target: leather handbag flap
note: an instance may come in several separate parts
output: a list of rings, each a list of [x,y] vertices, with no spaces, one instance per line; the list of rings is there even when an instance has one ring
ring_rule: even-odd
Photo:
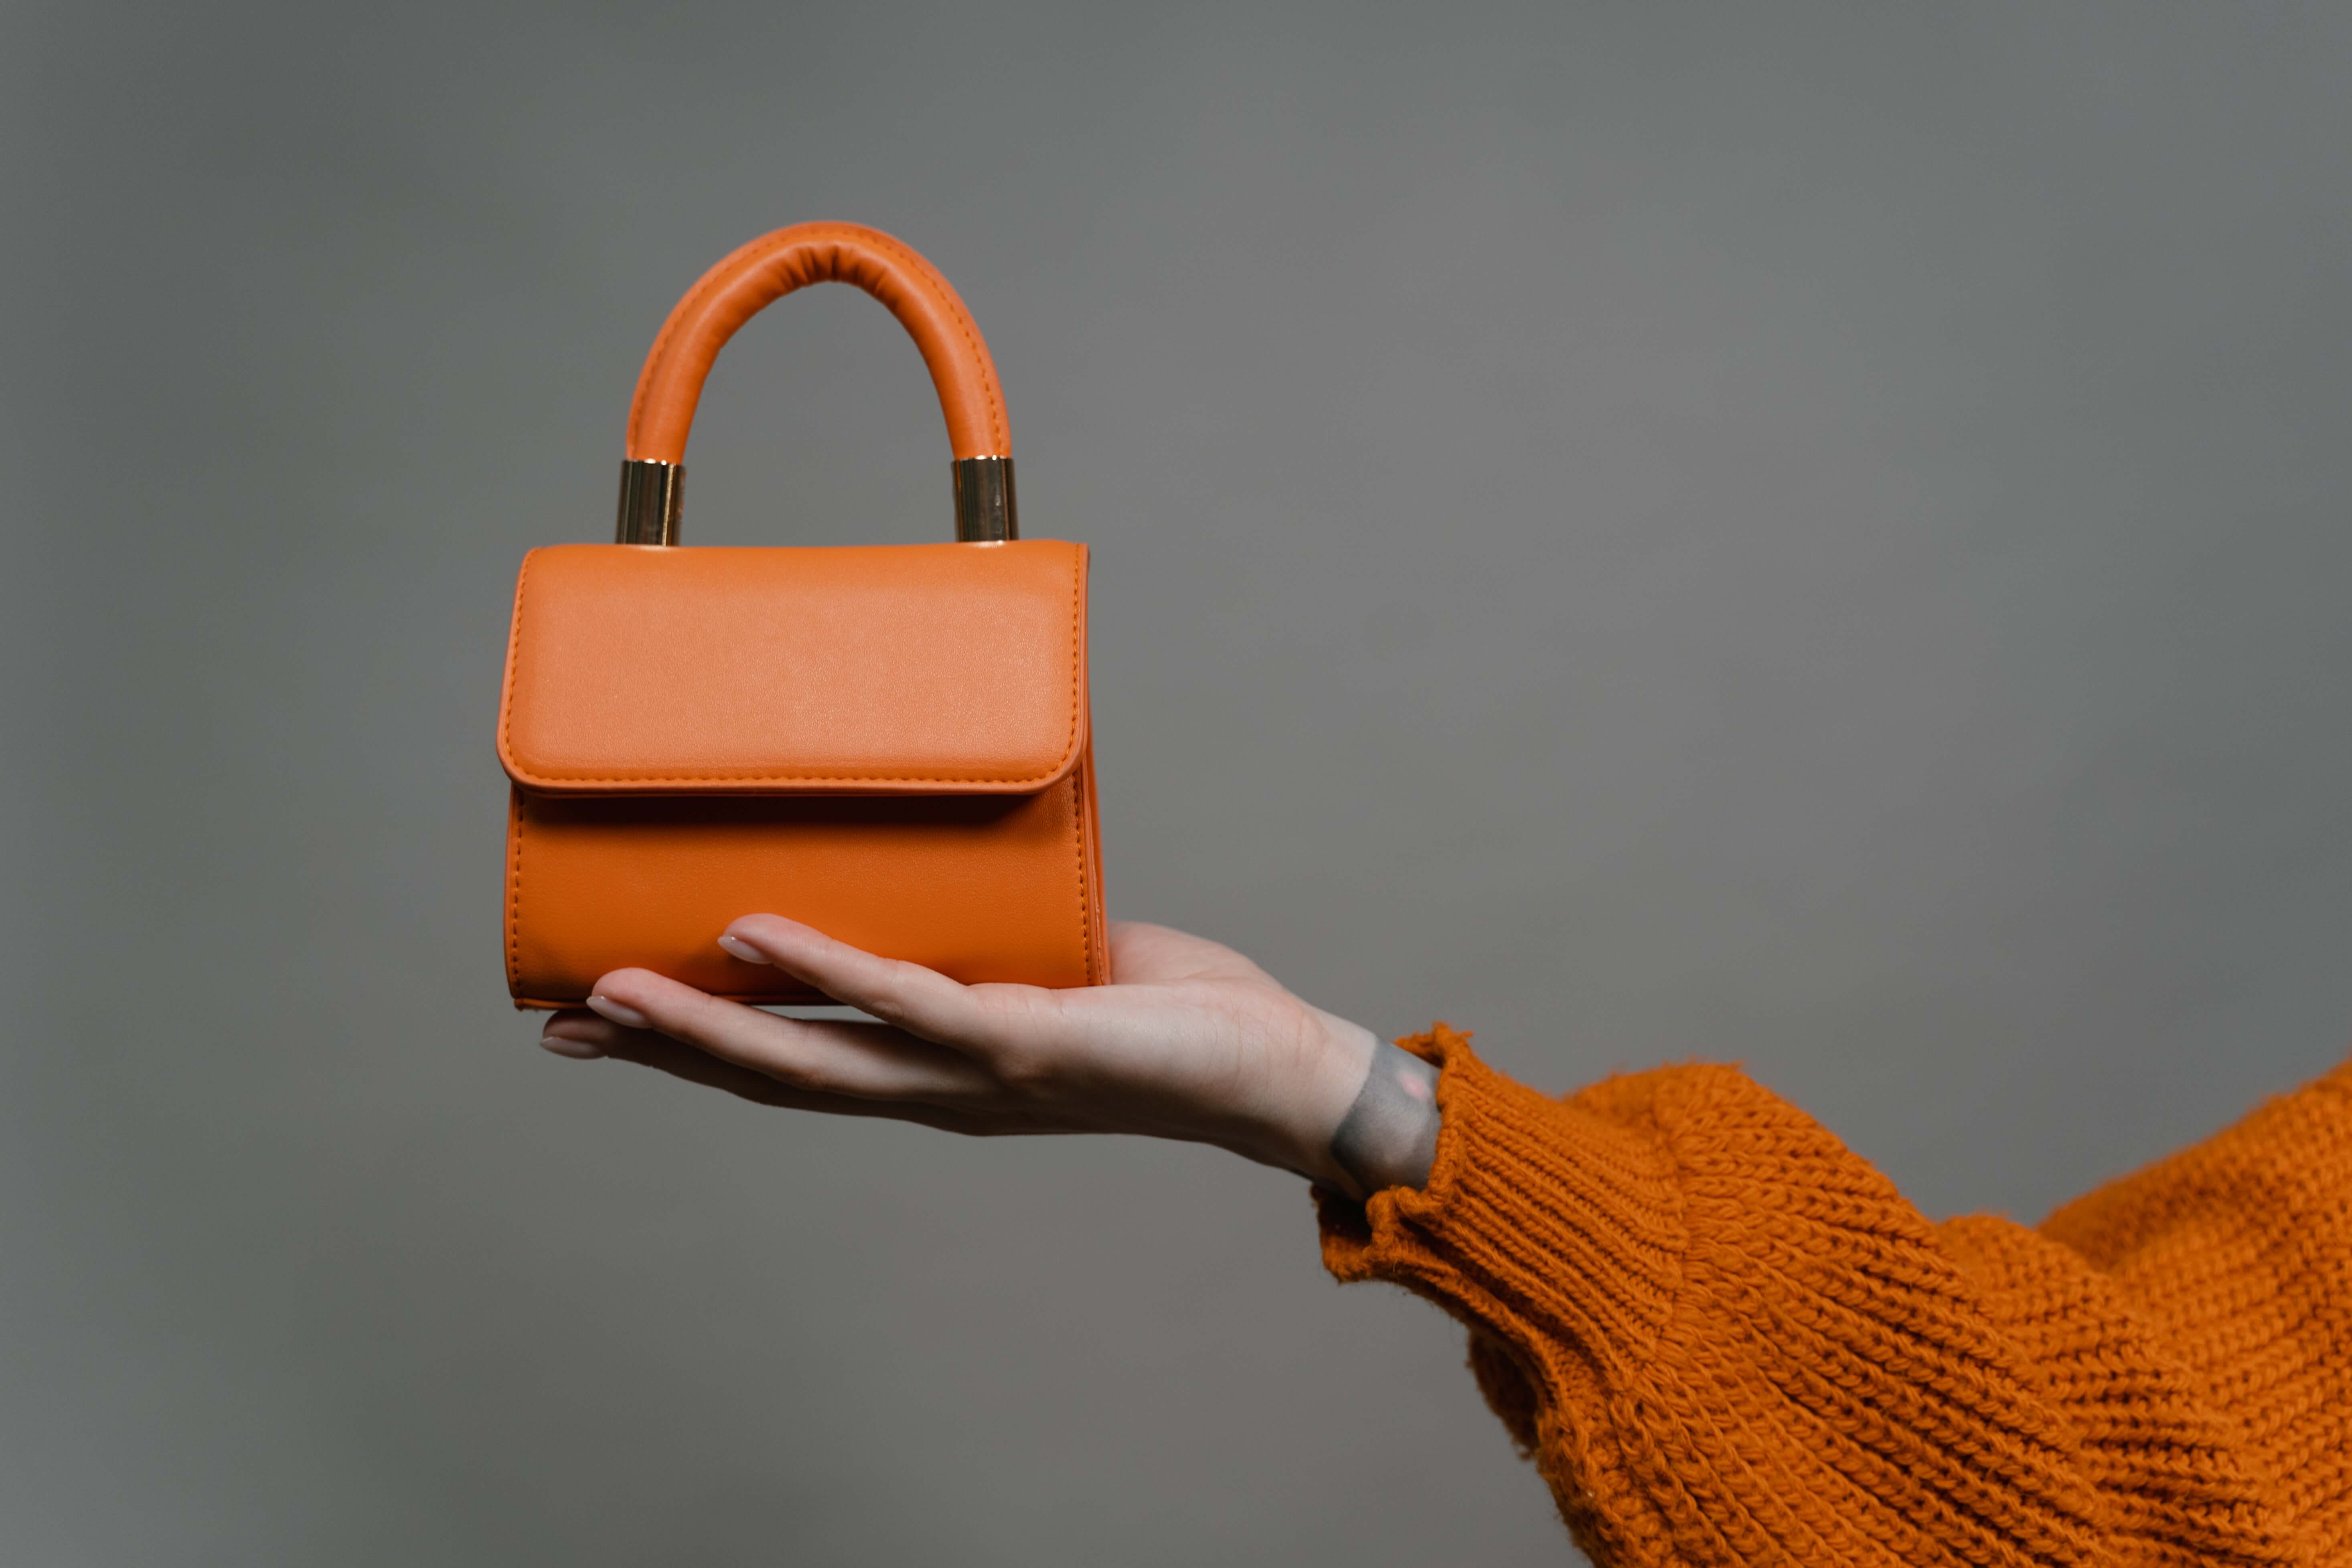
[[[1036,541],[833,548],[677,548],[571,544],[531,550],[519,577],[499,730],[499,761],[516,784],[536,791],[601,794],[1013,794],[1034,792],[1068,774],[1086,745],[1086,547],[1074,542]]]

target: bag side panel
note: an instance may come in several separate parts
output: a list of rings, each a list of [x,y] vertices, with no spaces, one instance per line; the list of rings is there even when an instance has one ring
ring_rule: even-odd
[[[1109,959],[1096,779],[1089,736],[1076,772],[1079,805],[1083,815],[1081,841],[1083,857],[1081,872],[1087,916],[1087,984],[1109,984],[1115,980]]]

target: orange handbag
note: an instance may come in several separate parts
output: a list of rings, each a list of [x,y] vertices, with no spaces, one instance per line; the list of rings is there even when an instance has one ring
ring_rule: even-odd
[[[497,740],[510,785],[504,930],[509,985],[519,1007],[578,1005],[606,970],[639,965],[721,995],[762,1004],[815,999],[780,971],[736,961],[715,944],[729,921],[751,912],[781,912],[870,951],[919,963],[959,979],[1076,987],[1108,980],[1087,695],[1085,545],[1019,537],[1003,404],[990,353],[958,294],[925,259],[888,235],[852,225],[812,224],[779,230],[740,248],[705,274],[667,317],[641,373],[628,425],[616,544],[557,544],[528,552],[518,579]],[[856,283],[887,307],[914,338],[937,385],[950,430],[958,542],[839,548],[680,548],[684,449],[702,384],[720,347],[753,314],[787,292],[823,280]]]

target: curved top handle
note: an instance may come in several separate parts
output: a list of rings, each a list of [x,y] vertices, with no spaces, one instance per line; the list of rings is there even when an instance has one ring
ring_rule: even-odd
[[[810,284],[830,281],[854,283],[884,304],[915,339],[939,394],[954,456],[959,537],[1013,537],[1008,427],[1002,392],[990,353],[963,301],[941,274],[916,251],[883,231],[851,224],[809,223],[779,229],[744,245],[712,267],[677,302],[658,333],[639,377],[627,425],[619,535],[623,542],[676,542],[685,449],[705,380],[720,349],[747,321],[774,300]]]
[[[746,244],[713,266],[680,300],[658,333],[639,378],[627,427],[627,458],[681,464],[704,381],[720,349],[743,324],[770,303],[805,286],[828,280],[855,284],[884,304],[914,338],[939,392],[955,458],[1010,455],[1003,401],[992,357],[967,308],[950,283],[920,255],[887,233],[854,224],[809,223],[780,229]]]

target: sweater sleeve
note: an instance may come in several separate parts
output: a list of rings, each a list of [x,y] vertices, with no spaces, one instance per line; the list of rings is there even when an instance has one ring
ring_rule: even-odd
[[[2352,1474],[2352,1079],[2344,1068],[2203,1146],[2069,1206],[2039,1231],[1981,1216],[1934,1226],[1824,1129],[1732,1068],[1700,1065],[1612,1079],[1563,1101],[1534,1092],[1479,1063],[1462,1037],[1444,1026],[1404,1044],[1439,1064],[1443,1131],[1429,1183],[1355,1202],[1319,1196],[1326,1265],[1342,1280],[1386,1279],[1432,1299],[1471,1327],[1471,1367],[1490,1404],[1538,1464],[1579,1544],[1601,1564],[2317,1563],[2345,1547]]]

